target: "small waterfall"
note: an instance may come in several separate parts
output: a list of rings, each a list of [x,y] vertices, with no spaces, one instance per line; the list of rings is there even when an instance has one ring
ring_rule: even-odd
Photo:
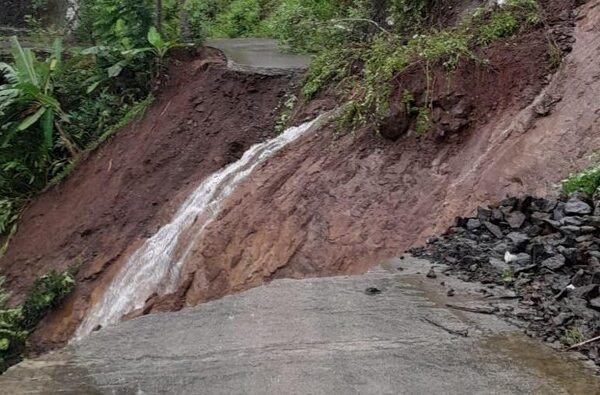
[[[79,339],[90,333],[99,325],[103,327],[117,322],[128,313],[143,308],[148,298],[155,294],[165,295],[176,291],[179,281],[182,266],[191,252],[200,234],[219,212],[223,201],[233,192],[237,185],[249,175],[255,167],[303,134],[319,121],[321,117],[297,127],[292,127],[274,139],[252,146],[240,159],[205,179],[200,185],[187,199],[179,209],[170,223],[164,226],[132,255],[122,269],[113,280],[100,301],[91,307],[87,315],[75,333],[75,340]]]

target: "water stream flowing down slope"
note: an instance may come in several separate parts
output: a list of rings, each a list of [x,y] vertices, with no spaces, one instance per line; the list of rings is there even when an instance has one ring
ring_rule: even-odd
[[[103,327],[117,322],[128,313],[142,308],[149,297],[156,293],[163,295],[177,291],[181,269],[206,225],[215,218],[221,208],[222,202],[229,196],[239,183],[247,177],[255,167],[306,132],[324,116],[312,121],[289,129],[275,138],[252,147],[244,154],[242,158],[210,176],[187,198],[170,223],[164,226],[131,256],[121,271],[112,282],[99,302],[93,305],[75,335],[75,339],[81,339],[99,326]]]

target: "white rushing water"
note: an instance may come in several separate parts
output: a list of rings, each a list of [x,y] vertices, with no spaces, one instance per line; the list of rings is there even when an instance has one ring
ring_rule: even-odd
[[[238,184],[248,176],[256,166],[296,139],[313,126],[319,119],[289,129],[274,139],[252,146],[240,159],[205,179],[179,209],[170,223],[164,226],[152,237],[145,242],[129,259],[111,283],[100,300],[91,307],[75,335],[76,340],[86,336],[99,326],[103,327],[120,321],[122,317],[131,312],[143,308],[148,298],[154,294],[165,295],[176,291],[179,281],[182,266],[192,250],[201,233],[220,211],[223,201],[231,194]]]

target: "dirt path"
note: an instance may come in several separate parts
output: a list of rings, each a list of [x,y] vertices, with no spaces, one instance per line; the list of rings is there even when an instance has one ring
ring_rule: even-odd
[[[600,381],[589,368],[530,339],[492,315],[471,313],[443,308],[446,301],[466,307],[480,304],[482,297],[474,292],[477,286],[442,276],[431,280],[424,275],[430,268],[429,262],[406,258],[391,261],[365,275],[296,281],[285,280],[181,312],[148,316],[105,329],[61,351],[16,366],[0,377],[0,388],[10,388],[10,394],[63,393],[91,394],[99,392],[159,394],[204,393],[250,394],[451,393],[512,393],[599,394]],[[444,295],[447,288],[452,286],[458,293],[450,300]]]

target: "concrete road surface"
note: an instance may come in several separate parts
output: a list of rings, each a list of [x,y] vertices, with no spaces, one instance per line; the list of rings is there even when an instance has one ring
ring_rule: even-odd
[[[303,71],[307,69],[311,60],[310,56],[287,53],[283,52],[278,46],[276,40],[256,38],[240,38],[236,39],[209,39],[205,44],[210,47],[216,48],[222,51],[227,57],[229,67],[234,70],[248,72],[264,74],[286,74],[292,71]]]
[[[521,332],[492,315],[469,313],[443,307],[449,299],[455,304],[472,306],[484,303],[475,291],[480,287],[438,274],[436,280],[424,277],[430,266],[429,262],[409,258],[390,261],[370,273],[359,276],[301,280],[277,280],[268,285],[179,312],[142,317],[96,332],[88,338],[61,351],[15,366],[0,378],[0,394],[96,394],[492,394],[591,394],[600,393],[600,382],[589,367],[574,358],[577,354],[559,353],[536,341],[526,338]],[[449,286],[457,290],[457,295],[450,299],[445,296]]]

